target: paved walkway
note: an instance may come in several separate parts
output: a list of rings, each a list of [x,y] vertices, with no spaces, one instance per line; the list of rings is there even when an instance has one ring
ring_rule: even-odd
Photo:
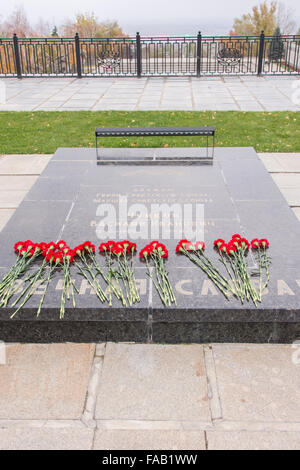
[[[300,449],[300,345],[249,345],[245,344],[169,345],[116,344],[98,344],[6,345],[6,359],[0,346],[0,426],[0,449],[194,449]],[[0,230],[6,222],[52,156],[19,156],[0,156]],[[261,154],[261,158],[300,220],[300,154]]]
[[[13,78],[2,79],[1,83],[6,86],[6,102],[0,105],[0,110],[26,111],[37,110],[53,111],[58,110],[152,110],[216,110],[267,111],[300,111],[300,99],[293,87],[298,78],[294,76],[272,77],[242,76],[240,77],[216,77],[190,78],[186,77],[170,78],[87,78],[78,79],[74,78],[27,78],[20,80]]]

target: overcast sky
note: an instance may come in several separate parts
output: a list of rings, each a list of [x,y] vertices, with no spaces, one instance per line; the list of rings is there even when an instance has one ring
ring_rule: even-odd
[[[203,25],[207,20],[210,24],[223,25],[232,25],[233,19],[251,10],[252,6],[262,2],[262,0],[173,0],[49,0],[45,2],[38,0],[25,0],[8,2],[4,0],[0,0],[2,19],[11,12],[14,6],[23,5],[30,20],[34,22],[41,18],[60,25],[65,18],[74,16],[77,12],[93,11],[101,20],[118,20],[121,25],[131,24],[136,25],[153,22],[158,22],[167,24],[188,22]],[[295,17],[299,22],[300,28],[300,0],[288,0],[281,2],[295,9]]]

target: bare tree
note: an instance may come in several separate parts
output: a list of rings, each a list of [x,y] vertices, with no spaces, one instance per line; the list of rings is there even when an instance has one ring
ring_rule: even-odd
[[[41,18],[39,18],[39,19],[35,26],[33,31],[35,36],[39,37],[43,37],[50,36],[52,28],[49,22],[44,20]]]
[[[292,8],[286,5],[282,2],[278,2],[277,5],[277,24],[283,34],[291,34],[295,32],[296,30],[296,23],[293,18],[295,17],[295,9]]]
[[[22,6],[15,8],[15,9],[3,24],[2,29],[4,34],[11,36],[14,32],[20,37],[26,37],[32,35],[32,29],[28,20],[23,6]]]

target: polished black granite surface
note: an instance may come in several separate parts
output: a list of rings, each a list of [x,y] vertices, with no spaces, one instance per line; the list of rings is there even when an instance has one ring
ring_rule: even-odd
[[[166,266],[176,294],[177,306],[164,308],[143,266],[136,255],[136,275],[142,301],[130,308],[124,308],[114,299],[112,307],[100,303],[87,284],[74,267],[72,273],[79,291],[76,308],[67,303],[65,319],[59,321],[59,311],[61,291],[61,275],[57,272],[47,294],[41,316],[36,319],[36,311],[43,291],[38,289],[26,306],[11,320],[10,315],[14,310],[10,307],[0,310],[0,340],[37,342],[86,341],[191,342],[290,342],[300,337],[300,257],[297,248],[300,237],[300,224],[252,148],[217,148],[211,165],[177,164],[156,166],[125,164],[99,165],[95,149],[59,148],[22,203],[0,234],[0,278],[16,260],[11,246],[15,241],[29,238],[38,241],[64,239],[72,246],[88,239],[98,245],[102,238],[132,238],[138,230],[140,238],[134,239],[140,248],[150,240],[158,238],[168,246],[170,254]],[[183,208],[188,205],[204,207],[204,218],[201,223],[208,254],[217,264],[217,255],[212,248],[213,240],[220,237],[229,239],[234,232],[244,234],[248,239],[265,237],[270,240],[272,261],[270,286],[258,308],[247,302],[243,305],[235,299],[227,301],[198,268],[192,266],[184,256],[174,254],[179,237],[174,235],[175,219],[153,217],[150,209],[152,204],[178,205]],[[134,159],[144,155],[167,158],[194,157],[196,149],[103,149],[111,159],[120,157]],[[114,234],[104,237],[101,224],[107,210],[115,210]],[[131,212],[124,223],[119,221],[123,198]],[[134,225],[139,209],[142,213],[139,226]],[[196,219],[193,212],[190,226],[194,227]],[[255,267],[254,259],[249,255],[249,265]]]

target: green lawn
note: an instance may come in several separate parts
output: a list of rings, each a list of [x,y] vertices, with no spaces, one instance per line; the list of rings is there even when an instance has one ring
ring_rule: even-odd
[[[93,112],[89,111],[59,112],[8,112],[2,111],[0,115],[0,153],[8,154],[19,153],[53,153],[59,147],[95,147],[94,130],[96,126],[162,126],[166,125],[175,126],[216,125],[216,145],[222,147],[252,146],[259,152],[300,152],[300,112],[213,112],[167,111],[159,112],[153,111],[143,112],[105,111]],[[205,145],[204,139],[195,137],[165,138],[108,138],[100,140],[100,145],[107,147],[122,147],[139,146],[143,147],[178,146],[198,146]]]

